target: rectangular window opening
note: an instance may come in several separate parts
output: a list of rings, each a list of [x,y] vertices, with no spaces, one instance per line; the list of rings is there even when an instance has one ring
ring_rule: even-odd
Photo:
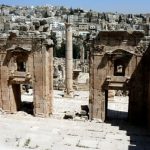
[[[20,71],[25,72],[26,70],[26,62],[17,62],[17,71]]]

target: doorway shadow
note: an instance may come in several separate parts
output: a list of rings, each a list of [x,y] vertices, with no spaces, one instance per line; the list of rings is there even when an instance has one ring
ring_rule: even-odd
[[[20,111],[22,111],[28,114],[33,115],[35,113],[33,111],[34,107],[33,102],[29,102],[23,101],[25,102],[21,102],[21,106]]]
[[[33,101],[29,101],[28,98],[25,97],[22,101],[22,99],[21,84],[12,84],[12,86],[14,97],[17,110],[18,111],[22,111],[28,114],[34,115],[32,114],[34,114],[34,110],[33,112],[34,108]]]
[[[120,111],[113,110],[109,109],[107,109],[107,117],[106,115],[107,120],[127,120],[128,116],[128,112]]]

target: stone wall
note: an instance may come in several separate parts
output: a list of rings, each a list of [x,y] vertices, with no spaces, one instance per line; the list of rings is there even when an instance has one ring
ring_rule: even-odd
[[[145,103],[144,108],[145,112],[144,110],[145,113],[143,118],[145,119],[145,122],[150,129],[150,65],[149,67],[150,61],[150,46],[149,46],[143,57],[142,61],[142,65],[143,71],[142,69],[143,75],[143,85],[142,83],[144,92],[143,100]]]

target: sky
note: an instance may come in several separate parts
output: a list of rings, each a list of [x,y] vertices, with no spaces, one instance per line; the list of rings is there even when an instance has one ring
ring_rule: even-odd
[[[40,5],[47,5],[45,4],[56,6],[65,6],[69,8],[71,7],[74,8],[82,8],[88,10],[92,9],[93,10],[101,12],[111,12],[128,13],[150,13],[150,0],[0,0],[0,4],[15,5],[31,5],[35,6]]]

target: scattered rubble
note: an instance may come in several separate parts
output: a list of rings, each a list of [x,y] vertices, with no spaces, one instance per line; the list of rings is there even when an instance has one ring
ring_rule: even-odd
[[[77,120],[80,121],[78,120],[82,121],[80,120],[84,121],[89,119],[89,109],[87,105],[81,105],[81,109],[80,112],[65,112],[64,119],[70,119]]]

